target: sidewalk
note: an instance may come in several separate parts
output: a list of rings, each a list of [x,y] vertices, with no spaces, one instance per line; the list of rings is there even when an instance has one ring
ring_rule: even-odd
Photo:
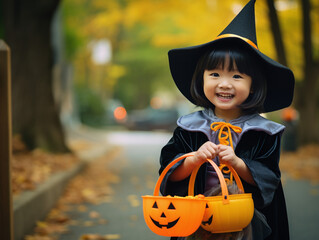
[[[317,229],[319,225],[319,209],[318,205],[319,201],[319,145],[309,145],[301,147],[295,152],[283,152],[281,155],[280,165],[282,173],[282,178],[289,220],[290,236],[290,240],[309,239],[318,239],[318,233]]]
[[[56,202],[62,194],[67,183],[84,169],[90,161],[106,153],[110,147],[103,137],[106,134],[102,135],[96,130],[80,126],[73,129],[68,129],[67,133],[67,137],[70,147],[80,159],[79,163],[68,170],[55,173],[48,179],[34,190],[30,191],[26,191],[17,196],[13,200],[14,228],[14,240],[23,240],[24,236],[32,232],[37,222],[44,219],[56,203]]]
[[[297,240],[306,239],[313,240],[318,239],[319,213],[319,209],[318,205],[319,201],[319,184],[313,184],[307,180],[303,179],[295,179],[285,175],[284,180],[284,185],[283,185],[285,196],[288,214],[290,235],[290,240]]]

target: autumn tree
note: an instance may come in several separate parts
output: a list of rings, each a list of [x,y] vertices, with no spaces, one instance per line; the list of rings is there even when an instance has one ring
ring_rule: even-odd
[[[51,35],[51,25],[52,19],[59,4],[60,0],[32,1],[4,0],[2,1],[4,32],[5,40],[11,48],[12,60],[12,106],[13,132],[21,135],[24,141],[30,149],[41,148],[51,151],[58,152],[64,152],[69,151],[65,143],[63,131],[59,118],[57,109],[54,102],[52,90],[52,69],[54,57],[52,52]]]
[[[286,66],[287,66],[287,59],[285,51],[284,43],[280,26],[278,15],[275,7],[274,0],[266,0],[266,1],[268,8],[268,13],[271,28],[274,41],[274,45],[276,49],[277,58],[280,63]]]
[[[302,11],[302,32],[303,40],[302,44],[303,52],[303,80],[296,90],[298,91],[297,106],[300,113],[300,122],[299,131],[300,139],[302,143],[308,143],[319,142],[319,130],[318,126],[319,118],[318,114],[319,92],[319,56],[315,54],[316,50],[318,53],[318,46],[314,45],[314,30],[313,26],[314,22],[312,18],[314,12],[319,6],[313,7],[311,0],[300,0],[301,7]],[[315,48],[317,47],[317,51]]]
[[[314,44],[315,42],[313,34],[314,24],[312,20],[313,12],[315,8],[311,7],[311,0],[301,0],[301,4],[302,30],[300,30],[302,38],[302,46],[298,46],[302,49],[303,67],[301,77],[303,79],[297,79],[295,95],[295,104],[300,114],[299,135],[300,144],[314,143],[312,142],[319,142],[319,134],[318,121],[319,121],[317,104],[319,100],[318,96],[319,84],[318,72],[319,68],[319,59],[315,59],[315,48]],[[274,44],[276,49],[278,61],[284,65],[288,64],[282,32],[280,28],[279,19],[275,7],[274,0],[267,0],[270,24],[274,40]],[[312,126],[310,132],[308,126]],[[291,49],[291,51],[295,51],[295,49]]]
[[[91,88],[98,92],[103,92],[109,97],[119,98],[128,109],[148,107],[150,98],[158,91],[164,91],[176,94],[174,84],[170,76],[167,59],[167,52],[170,48],[201,43],[207,39],[209,41],[221,31],[226,15],[231,21],[232,13],[230,6],[233,0],[226,0],[221,3],[213,1],[199,1],[194,4],[192,0],[160,1],[139,0],[133,1],[128,0],[118,1],[113,0],[107,1],[96,0],[92,1],[82,0],[65,0],[62,5],[67,39],[68,47],[75,50],[70,55],[75,68],[75,81],[77,85],[85,85],[85,88]],[[102,68],[95,66],[90,59],[90,49],[87,47],[90,43],[102,39],[108,39],[112,44],[113,57],[110,63]],[[223,17],[216,17],[214,21],[212,15],[218,14],[220,9],[224,10]],[[78,41],[84,44],[77,45]],[[204,29],[211,29],[205,32]]]

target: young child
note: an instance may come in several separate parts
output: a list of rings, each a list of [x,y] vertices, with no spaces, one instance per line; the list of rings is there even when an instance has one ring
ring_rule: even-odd
[[[160,172],[174,159],[186,153],[193,153],[193,157],[188,157],[174,166],[165,177],[160,189],[163,195],[176,195],[183,196],[187,195],[188,178],[193,169],[208,158],[219,164],[229,163],[236,171],[243,181],[245,192],[252,192],[255,208],[265,216],[267,223],[271,229],[271,234],[259,234],[265,232],[261,217],[254,217],[251,223],[253,239],[285,240],[289,238],[288,222],[285,201],[280,176],[279,162],[280,154],[280,142],[284,126],[261,117],[259,113],[265,113],[288,107],[292,102],[294,86],[294,76],[291,70],[269,58],[259,51],[256,40],[254,6],[255,1],[251,0],[215,40],[201,45],[185,48],[169,50],[169,58],[171,74],[178,88],[188,100],[204,109],[179,118],[177,122],[178,126],[169,142],[162,148],[160,160],[161,166]],[[195,194],[203,193],[218,184],[218,179],[213,168],[207,164],[203,164],[197,174],[195,190]]]

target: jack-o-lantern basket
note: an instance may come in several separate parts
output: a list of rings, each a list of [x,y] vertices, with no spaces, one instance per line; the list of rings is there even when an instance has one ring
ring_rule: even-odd
[[[159,189],[164,177],[170,168],[179,161],[191,155],[189,153],[174,160],[163,170],[156,184],[153,196],[148,195],[142,196],[143,200],[143,210],[145,222],[152,231],[157,234],[163,236],[182,236],[180,237],[188,236],[195,232],[201,224],[205,210],[206,202],[204,195],[192,196],[194,195],[184,197],[174,196],[159,196]],[[194,188],[194,181],[190,187],[190,188]]]
[[[207,160],[214,168],[219,178],[222,192],[222,196],[217,196],[205,197],[207,203],[205,213],[202,222],[201,227],[207,231],[214,233],[235,232],[240,231],[247,226],[251,222],[254,212],[254,205],[251,193],[244,193],[244,189],[241,181],[237,173],[231,166],[227,166],[232,173],[239,189],[243,193],[229,195],[226,183],[223,175],[217,165],[211,160]],[[196,176],[200,166],[193,170],[190,180],[190,185],[194,184]],[[193,188],[189,188],[189,194],[193,194]]]

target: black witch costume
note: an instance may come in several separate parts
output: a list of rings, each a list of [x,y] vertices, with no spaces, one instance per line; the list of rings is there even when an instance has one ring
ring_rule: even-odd
[[[265,239],[264,236],[270,235],[266,239],[289,239],[288,225],[286,207],[280,177],[279,163],[280,151],[280,141],[284,126],[266,119],[257,114],[243,116],[230,121],[232,125],[240,127],[243,131],[239,133],[232,131],[232,137],[235,154],[244,161],[250,170],[256,185],[255,187],[242,180],[246,192],[251,192],[254,200],[255,208],[265,215],[267,223],[263,222],[263,219],[258,218],[254,218],[252,222],[253,239]],[[199,147],[207,141],[211,141],[218,144],[218,132],[214,131],[210,127],[212,123],[224,121],[215,116],[212,110],[204,110],[181,117],[178,121],[178,126],[175,130],[173,136],[170,140],[163,148],[161,154],[161,167],[160,172],[174,159],[186,153],[197,151]],[[209,164],[204,164],[200,169],[197,176],[195,188],[195,194],[203,193],[208,189],[218,183],[218,179],[215,172]],[[186,196],[187,192],[189,177],[179,182],[173,182],[168,180],[170,174],[183,162],[179,162],[172,167],[166,175],[161,186],[161,191],[163,195],[173,195]],[[218,157],[213,160],[218,163]],[[269,233],[269,226],[271,230],[271,236]]]

